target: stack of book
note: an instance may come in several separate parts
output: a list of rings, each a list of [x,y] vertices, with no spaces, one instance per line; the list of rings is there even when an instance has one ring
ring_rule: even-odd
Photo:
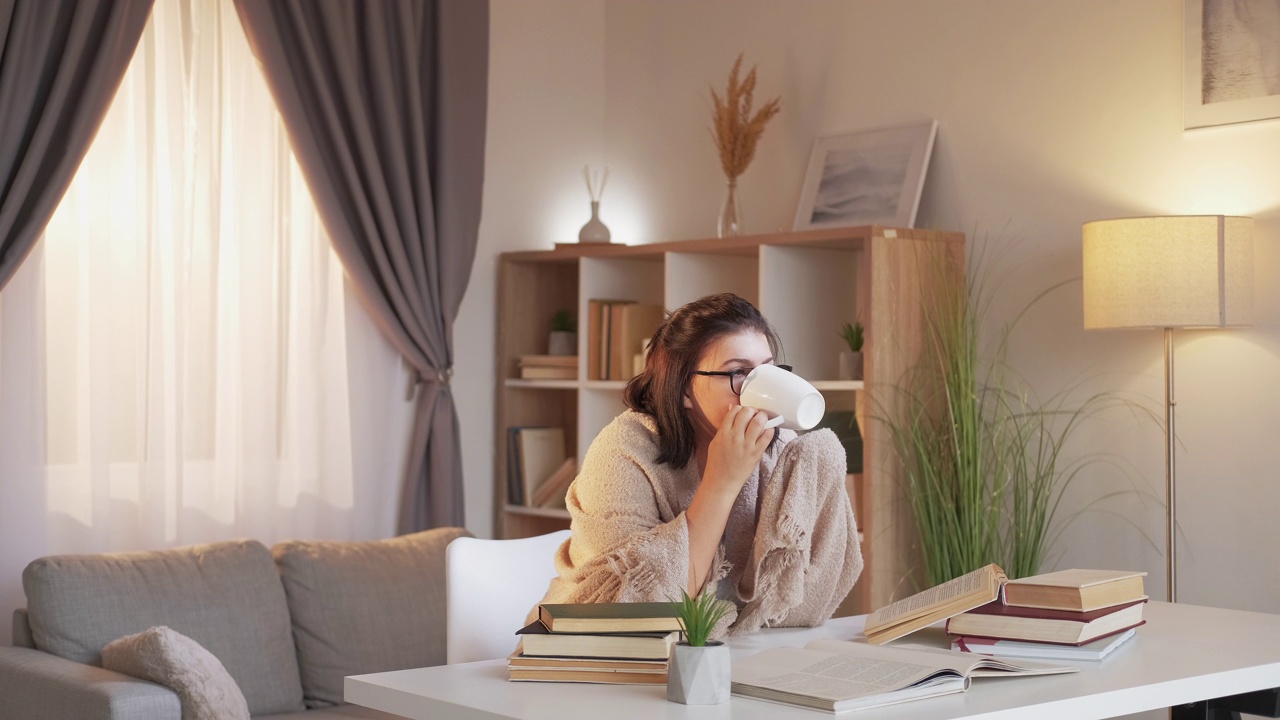
[[[680,629],[674,603],[595,603],[591,604],[544,604],[539,606],[539,618],[517,632],[521,637],[520,646],[508,659],[509,680],[516,681],[581,682],[619,684],[665,684],[671,647],[680,639]]]
[[[1101,659],[1134,635],[1133,629],[1143,624],[1143,608],[1147,600],[1143,584],[1144,573],[1123,571],[1073,569],[1006,581],[1000,598],[948,618],[946,629],[953,638],[952,649],[1008,656],[1073,659]]]
[[[522,355],[519,359],[520,379],[562,379],[575,380],[578,376],[577,366],[578,362],[578,356],[540,355]]]
[[[642,354],[644,343],[660,325],[663,319],[663,307],[656,305],[643,304],[628,300],[592,299],[588,301],[588,380],[628,380],[638,372],[637,364]]]

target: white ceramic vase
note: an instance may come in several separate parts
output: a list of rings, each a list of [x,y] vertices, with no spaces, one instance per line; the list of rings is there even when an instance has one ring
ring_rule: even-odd
[[[577,346],[576,333],[567,331],[551,331],[549,336],[548,349],[547,355],[558,356],[569,356],[577,354]]]
[[[579,235],[579,243],[609,243],[611,240],[611,233],[607,226],[599,219],[599,201],[591,201],[591,218],[581,229]]]
[[[668,669],[667,695],[668,700],[688,705],[714,705],[726,702],[730,699],[730,674],[731,668],[729,647],[719,642],[709,642],[706,646],[696,647],[681,643],[674,646]]]

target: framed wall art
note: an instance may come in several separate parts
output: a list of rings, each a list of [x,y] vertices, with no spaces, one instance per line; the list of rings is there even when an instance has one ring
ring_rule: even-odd
[[[937,121],[926,121],[817,138],[814,143],[794,223],[794,230],[871,225],[875,224],[899,227],[913,227],[928,164],[937,130]]]
[[[1188,129],[1260,120],[1280,117],[1280,3],[1275,0],[1184,0],[1184,128]]]

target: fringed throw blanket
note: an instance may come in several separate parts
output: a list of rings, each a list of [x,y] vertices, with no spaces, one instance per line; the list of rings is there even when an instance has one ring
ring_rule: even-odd
[[[736,498],[709,580],[711,591],[734,601],[738,612],[726,618],[728,635],[750,632],[762,626],[814,626],[825,621],[848,593],[864,567],[855,524],[844,484],[846,456],[831,431],[816,431],[800,437],[784,429]],[[679,469],[657,463],[657,431],[651,417],[627,410],[602,431],[590,447],[581,472],[566,495],[574,535],[556,551],[557,575],[542,602],[556,603],[667,601],[679,599],[688,579],[688,528],[685,514],[700,481],[696,462]]]

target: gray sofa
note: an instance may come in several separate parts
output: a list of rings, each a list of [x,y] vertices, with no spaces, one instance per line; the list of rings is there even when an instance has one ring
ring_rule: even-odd
[[[100,651],[111,640],[163,624],[197,641],[220,660],[242,691],[254,718],[290,719],[389,718],[393,716],[341,703],[344,676],[440,664],[445,660],[444,549],[450,540],[469,533],[458,528],[443,528],[387,540],[364,542],[284,542],[271,549],[249,539],[155,552],[45,557],[32,562],[22,574],[29,607],[14,614],[14,647],[0,647],[0,718],[7,720],[181,720],[179,697],[167,688],[101,668]]]

